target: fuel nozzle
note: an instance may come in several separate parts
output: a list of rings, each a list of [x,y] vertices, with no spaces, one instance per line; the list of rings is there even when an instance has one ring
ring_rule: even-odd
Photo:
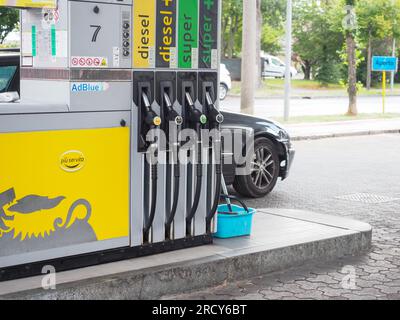
[[[205,95],[205,96],[207,107],[209,111],[209,120],[212,126],[213,125],[221,125],[224,121],[224,117],[221,112],[217,109],[212,99],[209,91],[207,91]]]
[[[192,98],[190,94],[190,92],[186,92],[185,95],[186,102],[188,106],[189,113],[191,122],[194,123],[201,123],[199,124],[204,125],[206,124],[208,120],[206,115],[196,108]]]
[[[161,119],[152,108],[147,94],[144,90],[142,93],[142,102],[146,113],[144,119],[145,123],[151,128],[155,128],[160,126],[162,121],[161,120]]]
[[[167,110],[167,116],[168,122],[174,122],[177,126],[181,126],[183,123],[183,117],[179,115],[177,111],[173,108],[169,94],[166,92],[163,93],[164,104]]]

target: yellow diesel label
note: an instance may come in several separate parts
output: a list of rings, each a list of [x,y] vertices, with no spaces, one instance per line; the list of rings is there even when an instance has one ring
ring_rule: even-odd
[[[154,68],[155,64],[155,12],[156,4],[155,0],[148,0],[144,1],[135,1],[133,8],[133,64],[134,68]]]
[[[129,237],[129,169],[130,155],[129,128],[111,128],[105,129],[75,130],[0,134],[0,149],[5,150],[0,158],[0,257],[19,253],[50,249],[91,242]]]
[[[22,7],[31,8],[56,8],[57,2],[57,0],[0,0],[0,6]]]

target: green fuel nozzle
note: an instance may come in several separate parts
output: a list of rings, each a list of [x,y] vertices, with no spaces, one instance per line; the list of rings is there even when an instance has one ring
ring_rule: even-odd
[[[200,123],[201,125],[205,125],[208,121],[208,117],[195,107],[193,100],[189,92],[186,92],[185,96],[188,107],[191,122],[194,123]]]

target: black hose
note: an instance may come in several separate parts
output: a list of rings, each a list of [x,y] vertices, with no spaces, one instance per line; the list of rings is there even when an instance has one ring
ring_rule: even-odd
[[[215,164],[216,176],[216,187],[214,199],[213,204],[209,213],[207,216],[206,221],[206,229],[207,233],[211,233],[211,223],[217,211],[221,195],[222,190],[222,157],[221,138],[222,137],[218,136],[216,141],[214,142],[215,146],[214,150],[219,150],[220,152],[220,160],[219,162],[217,158],[217,163]],[[219,126],[217,126],[217,130],[219,131],[220,130]]]
[[[151,198],[152,196],[151,207],[149,217],[149,219],[146,225],[143,230],[143,234],[144,242],[149,242],[149,234],[155,218],[157,199],[157,188],[158,172],[158,168],[157,164],[153,164],[151,167],[151,177],[152,185]]]
[[[221,164],[217,164],[219,165],[216,165],[216,186],[215,195],[212,208],[206,219],[206,227],[207,233],[211,233],[211,223],[217,211],[219,203],[221,193],[222,175]]]
[[[174,171],[174,195],[172,208],[168,216],[168,217],[167,221],[165,225],[166,239],[170,239],[171,237],[170,231],[171,227],[172,224],[175,218],[178,206],[179,197],[180,189],[180,167],[178,153],[179,152],[177,148],[173,148]]]
[[[192,235],[191,234],[191,229],[192,221],[195,215],[199,205],[201,193],[202,185],[203,170],[202,165],[202,145],[201,141],[199,141],[198,146],[197,160],[196,167],[196,177],[197,175],[196,184],[196,188],[194,200],[189,213],[186,219],[186,231],[188,236]],[[201,125],[198,124],[196,130],[198,134],[199,139],[200,139],[201,131]]]

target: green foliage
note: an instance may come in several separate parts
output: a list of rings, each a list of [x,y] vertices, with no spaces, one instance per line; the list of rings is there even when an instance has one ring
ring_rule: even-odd
[[[9,33],[13,31],[17,26],[19,21],[19,11],[15,9],[3,7],[1,7],[0,10],[0,44],[2,44]]]
[[[284,35],[284,28],[286,4],[286,0],[261,0],[261,7],[263,23],[261,39],[261,49],[271,54],[276,54],[280,53],[282,49],[281,44],[281,40]],[[243,0],[223,0],[222,25],[222,42],[223,56],[230,57],[239,56],[241,52],[242,22],[242,9]]]
[[[264,24],[262,31],[261,45],[261,49],[266,52],[270,54],[275,55],[279,54],[281,50],[282,49],[280,44],[281,40],[284,35],[284,33],[283,29],[279,28],[275,28],[268,24]]]
[[[243,14],[242,0],[226,0],[222,2],[222,45],[223,55],[231,58],[240,54],[241,50],[242,24],[242,12]]]
[[[340,19],[342,8],[338,5],[338,1],[295,0],[294,5],[294,22],[293,31],[294,39],[293,50],[301,58],[304,68],[306,66],[311,67],[315,78],[324,84],[329,83],[336,83],[341,79],[342,73],[340,53],[344,40]]]

